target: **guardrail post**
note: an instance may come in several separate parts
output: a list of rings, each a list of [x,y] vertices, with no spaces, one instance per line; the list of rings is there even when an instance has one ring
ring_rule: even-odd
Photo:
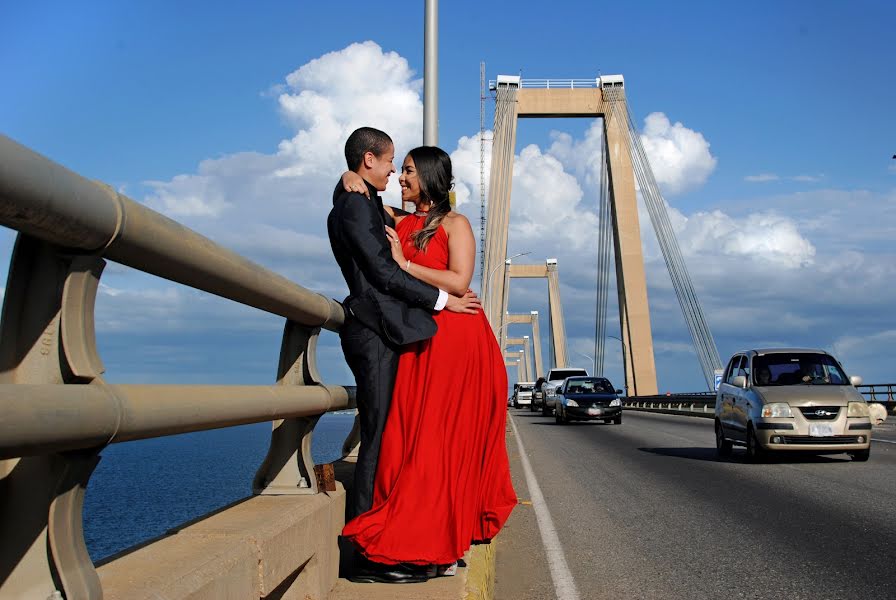
[[[72,254],[64,249],[19,233],[13,253],[0,323],[0,384],[102,384],[103,367],[96,352],[94,326],[94,304],[99,281],[105,262],[97,257]],[[102,598],[100,583],[84,542],[82,516],[84,494],[91,474],[99,460],[100,448],[0,460],[0,530],[4,534],[0,549],[0,596],[14,598],[47,598],[58,592],[67,598],[89,599]]]
[[[319,416],[277,420],[272,423],[273,428],[269,450],[253,481],[253,493],[267,495],[314,494],[319,492],[314,472],[314,464],[311,452],[313,430],[320,418]],[[318,385],[322,382],[316,366],[315,353],[320,329],[300,325],[288,319],[285,325],[278,368],[277,385]]]

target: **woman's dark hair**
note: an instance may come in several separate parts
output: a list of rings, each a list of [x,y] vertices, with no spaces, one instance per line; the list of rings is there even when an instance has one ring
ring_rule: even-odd
[[[430,208],[423,228],[413,233],[412,237],[415,247],[424,251],[430,240],[435,234],[444,217],[452,210],[449,200],[449,192],[453,184],[452,167],[449,155],[440,148],[433,146],[423,146],[412,149],[408,154],[414,162],[420,187],[421,200],[430,201]]]
[[[365,153],[370,151],[377,157],[382,156],[392,143],[391,138],[384,132],[371,127],[361,127],[353,132],[346,141],[344,151],[348,169],[352,171],[357,171],[361,164]]]

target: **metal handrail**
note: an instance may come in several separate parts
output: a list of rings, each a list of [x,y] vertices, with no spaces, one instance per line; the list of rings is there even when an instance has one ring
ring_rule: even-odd
[[[894,398],[894,389],[896,389],[896,384],[889,383],[887,384],[865,384],[856,386],[859,392],[870,402],[885,404],[889,407],[896,405],[896,398]]]
[[[302,325],[317,326],[336,332],[344,320],[344,311],[338,302],[311,291],[219,245],[205,237],[102,184],[84,178],[0,134],[0,224],[63,247],[85,251],[160,277],[186,285],[284,317]]]
[[[675,413],[695,413],[699,416],[712,416],[715,404],[716,392],[703,392],[631,397],[622,399],[624,408],[659,411]],[[868,384],[855,386],[868,402],[883,404],[889,409],[896,407],[896,399],[894,395],[896,384]]]
[[[96,182],[90,181],[0,134],[0,224],[20,231],[13,253],[0,322],[0,446],[0,529],[19,545],[0,556],[0,594],[59,587],[66,598],[101,598],[101,585],[84,544],[81,508],[88,482],[102,450],[107,444],[273,420],[270,448],[251,485],[256,494],[312,494],[320,491],[311,454],[311,435],[319,417],[325,412],[354,407],[354,388],[321,384],[314,352],[321,327],[337,332],[345,320],[342,306],[224,248],[192,230]],[[106,259],[286,318],[275,386],[187,385],[113,385],[105,382],[95,337],[94,304]],[[351,433],[342,448],[349,452],[355,443]]]
[[[521,79],[519,87],[524,88],[563,89],[574,89],[599,88],[598,79],[593,79]],[[497,80],[489,80],[489,89],[495,89],[497,85]]]
[[[0,387],[0,459],[36,455],[95,447],[109,444],[281,419],[316,416],[326,412],[345,409],[352,405],[351,390],[340,386],[282,386],[180,385],[109,385],[6,384]]]

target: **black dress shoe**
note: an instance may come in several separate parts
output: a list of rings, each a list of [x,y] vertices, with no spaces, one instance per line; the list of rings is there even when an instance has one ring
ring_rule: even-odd
[[[348,580],[357,583],[417,583],[426,581],[430,578],[425,572],[402,565],[388,565],[367,560],[363,560],[348,577]]]

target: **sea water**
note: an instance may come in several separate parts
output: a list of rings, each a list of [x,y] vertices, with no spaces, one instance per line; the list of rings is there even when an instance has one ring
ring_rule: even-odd
[[[271,422],[110,445],[101,453],[101,460],[89,481],[84,504],[84,534],[88,551],[95,562],[135,545],[164,534],[172,528],[251,495],[252,480],[267,452],[271,435]],[[312,443],[312,455],[316,463],[332,462],[341,456],[342,445],[353,424],[354,411],[325,414],[315,428]]]

